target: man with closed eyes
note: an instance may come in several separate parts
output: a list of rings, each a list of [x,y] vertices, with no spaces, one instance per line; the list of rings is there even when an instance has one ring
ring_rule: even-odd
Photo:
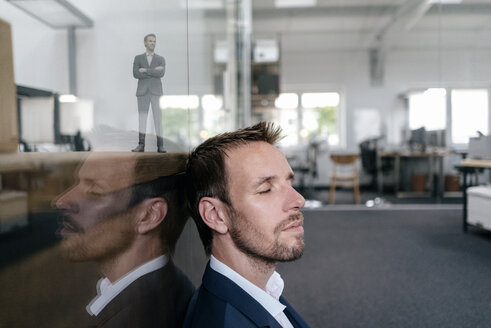
[[[293,261],[301,257],[304,247],[303,215],[300,211],[306,201],[292,186],[294,175],[285,157],[274,145],[279,138],[281,130],[270,124],[262,122],[253,126],[208,139],[191,153],[186,169],[188,196],[191,211],[206,252],[210,259],[205,271],[201,287],[195,292],[186,316],[184,327],[240,327],[304,328],[309,326],[281,295],[285,283],[275,269],[279,262]]]

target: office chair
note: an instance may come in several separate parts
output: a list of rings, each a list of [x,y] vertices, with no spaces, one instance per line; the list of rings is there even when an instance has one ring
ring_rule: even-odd
[[[367,173],[371,177],[371,181],[370,185],[372,190],[377,190],[380,192],[382,191],[378,189],[378,185],[379,173],[384,174],[382,173],[390,172],[393,168],[393,162],[388,158],[378,158],[379,144],[383,137],[378,137],[376,138],[371,138],[365,140],[359,144],[361,160],[362,167],[363,171]],[[377,165],[380,165],[380,172],[378,169]]]
[[[354,199],[356,204],[360,204],[359,180],[358,173],[356,165],[358,160],[360,156],[359,154],[331,154],[331,160],[333,163],[331,178],[331,183],[329,197],[329,204],[335,204],[335,191],[337,185],[346,186],[352,187],[354,192]]]
[[[379,138],[375,138],[371,139],[367,139],[359,144],[361,160],[363,170],[371,176],[371,185],[374,190],[378,189],[377,188],[377,153],[378,145]]]
[[[318,176],[317,159],[319,151],[320,142],[314,141],[310,141],[306,149],[305,160],[297,163],[291,163],[292,170],[300,174],[299,181],[299,187],[303,192],[305,189],[305,183],[306,177],[308,180],[307,186],[309,192],[313,192],[313,187],[314,179]]]

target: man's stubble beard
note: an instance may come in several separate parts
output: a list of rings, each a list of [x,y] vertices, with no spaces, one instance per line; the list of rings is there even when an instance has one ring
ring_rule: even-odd
[[[77,262],[88,261],[101,261],[112,258],[126,250],[133,243],[136,233],[133,226],[131,216],[128,212],[108,219],[90,228],[83,232],[71,235],[63,239],[60,244],[60,250],[63,257],[71,261]]]
[[[292,215],[286,220],[280,223],[274,230],[274,239],[273,243],[269,245],[265,245],[266,241],[264,234],[246,221],[243,214],[230,207],[229,212],[231,219],[232,225],[230,232],[232,240],[238,249],[251,257],[267,264],[274,264],[278,262],[287,262],[299,259],[303,254],[305,245],[303,235],[296,236],[296,244],[292,246],[282,245],[278,238],[282,230],[286,228],[292,221],[303,220],[303,215],[299,213]],[[255,236],[257,240],[252,240],[249,236]]]

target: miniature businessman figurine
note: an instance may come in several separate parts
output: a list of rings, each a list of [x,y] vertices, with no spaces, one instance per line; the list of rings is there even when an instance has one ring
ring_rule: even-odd
[[[136,94],[137,98],[139,118],[139,139],[138,146],[131,151],[136,152],[143,152],[145,145],[145,136],[148,113],[150,104],[151,104],[157,139],[157,151],[164,153],[166,151],[163,145],[162,130],[162,117],[160,109],[159,100],[163,93],[161,78],[165,75],[165,58],[154,53],[156,42],[156,38],[155,34],[149,34],[144,37],[144,43],[146,50],[143,54],[135,56],[133,67],[133,75],[138,81]]]

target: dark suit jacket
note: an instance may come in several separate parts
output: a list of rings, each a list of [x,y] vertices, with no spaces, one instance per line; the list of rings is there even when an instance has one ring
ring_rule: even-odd
[[[99,315],[90,319],[89,327],[119,328],[124,327],[132,328],[145,327],[158,327],[181,328],[189,301],[195,290],[193,285],[185,275],[170,260],[163,268],[149,273],[136,280],[125,289],[103,309]]]
[[[280,324],[253,298],[246,292],[231,280],[219,273],[213,270],[208,263],[203,277],[202,284],[195,293],[189,305],[188,311],[183,327],[188,328],[207,327],[219,328],[226,327],[236,328],[255,327],[262,327],[281,328]],[[283,297],[280,297],[280,302],[288,307],[284,311],[292,324],[296,328],[307,328],[308,326],[293,308],[286,301]]]
[[[138,81],[136,96],[142,96],[148,94],[154,95],[158,96],[163,95],[163,91],[161,79],[165,75],[165,58],[154,53],[150,66],[147,60],[146,53],[135,56],[133,64],[133,75]],[[148,72],[139,72],[139,68],[146,68]],[[163,70],[154,69],[159,66],[163,66],[164,68]]]

